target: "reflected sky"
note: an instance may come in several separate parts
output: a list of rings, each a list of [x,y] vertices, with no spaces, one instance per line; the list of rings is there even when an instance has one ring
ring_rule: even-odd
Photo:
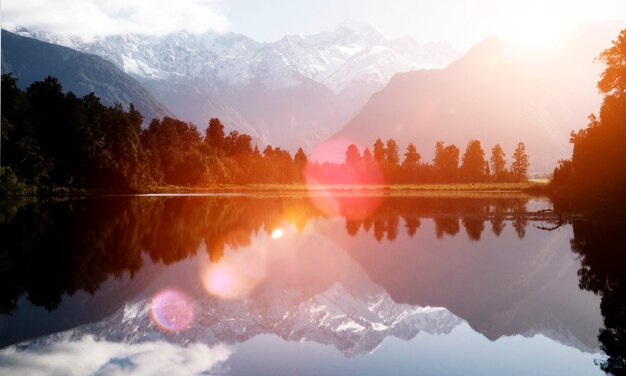
[[[537,228],[556,219],[536,211],[550,206],[550,202],[521,195],[423,195],[408,197],[377,197],[381,204],[366,216],[355,216],[322,211],[306,197],[160,197],[92,199],[14,205],[2,219],[3,253],[11,266],[2,270],[2,281],[7,283],[0,300],[4,313],[0,317],[0,372],[32,374],[43,364],[56,364],[89,373],[110,374],[142,369],[151,348],[163,347],[172,370],[188,361],[188,373],[207,371],[234,374],[379,374],[384,371],[399,374],[603,374],[593,360],[603,358],[597,337],[603,324],[598,295],[579,288],[580,260],[569,244],[574,235],[570,224],[549,232]],[[211,363],[193,366],[196,354],[218,352]],[[34,223],[42,224],[28,242],[21,241]],[[75,352],[75,363],[60,362],[62,352]],[[85,346],[103,357],[83,360]],[[363,199],[342,197],[346,209]]]

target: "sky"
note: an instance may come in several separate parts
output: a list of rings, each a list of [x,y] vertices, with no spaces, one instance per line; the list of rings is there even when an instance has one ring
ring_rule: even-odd
[[[390,39],[408,34],[421,43],[433,41],[447,41],[457,48],[465,49],[490,35],[539,43],[580,24],[610,20],[626,20],[626,1],[620,0],[365,0],[123,0],[2,0],[2,27],[9,28],[23,26],[27,28],[80,36],[87,39],[99,36],[132,32],[159,35],[180,30],[194,32],[217,31],[242,33],[259,41],[274,41],[287,34],[309,34],[332,30],[347,19],[370,23]]]

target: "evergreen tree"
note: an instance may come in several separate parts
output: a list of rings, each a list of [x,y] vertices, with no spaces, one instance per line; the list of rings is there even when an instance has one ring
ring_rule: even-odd
[[[421,159],[421,155],[418,153],[416,148],[413,143],[410,142],[404,155],[406,157],[402,163],[402,168],[406,170],[414,170],[418,165]]]
[[[527,176],[529,165],[529,157],[526,151],[525,146],[523,142],[519,142],[517,146],[513,155],[513,161],[511,167],[511,172],[516,181],[520,182],[528,180],[528,176]]]
[[[361,160],[361,156],[360,152],[355,144],[350,144],[347,148],[346,152],[346,156],[345,163],[349,166],[355,167],[360,165]]]
[[[363,153],[362,159],[364,166],[368,167],[374,165],[374,158],[372,154],[369,149],[369,148],[366,147]]]
[[[405,182],[414,182],[416,179],[417,172],[421,158],[421,157],[413,143],[409,143],[406,150],[405,155],[404,153],[405,158],[401,165],[402,175],[402,179]]]
[[[204,142],[214,151],[219,151],[223,150],[225,137],[224,126],[218,118],[212,118],[209,122],[208,128],[207,128]]]
[[[373,155],[375,161],[381,166],[385,164],[386,155],[386,151],[385,146],[383,142],[379,137],[375,142],[374,144]]]
[[[479,141],[475,140],[470,140],[462,157],[462,164],[460,169],[464,180],[470,182],[479,182],[485,180],[487,163],[484,156],[484,151]]]
[[[441,182],[450,182],[455,181],[458,177],[458,167],[460,151],[455,145],[444,146],[444,142],[438,141],[435,148],[434,168],[436,181]]]
[[[506,165],[505,154],[503,150],[499,144],[496,144],[491,150],[490,165],[491,163],[491,173],[496,181],[502,181],[506,180]]]
[[[301,147],[299,147],[294,157],[294,163],[297,169],[301,170],[304,169],[305,165],[306,165],[308,160],[306,155]]]
[[[392,169],[396,169],[399,165],[400,161],[399,154],[399,149],[395,140],[389,139],[386,144],[385,155],[385,159],[389,168]]]

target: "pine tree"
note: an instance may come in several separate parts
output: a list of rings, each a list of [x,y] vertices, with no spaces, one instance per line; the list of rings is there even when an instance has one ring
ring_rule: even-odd
[[[463,156],[462,161],[461,172],[464,180],[471,182],[479,182],[485,180],[486,167],[487,163],[484,157],[484,151],[481,146],[480,141],[474,140],[470,140]]]
[[[496,181],[504,181],[506,177],[506,165],[505,154],[503,150],[499,144],[496,144],[491,150],[490,165],[491,163],[491,173]]]
[[[373,153],[374,159],[379,165],[384,165],[386,157],[386,151],[385,146],[383,142],[379,137],[375,142],[374,145]]]
[[[406,171],[410,171],[416,169],[421,159],[421,155],[418,153],[416,148],[412,142],[407,146],[407,150],[404,155],[406,157],[402,163],[402,169]]]
[[[526,181],[528,178],[527,174],[529,166],[529,157],[526,150],[525,146],[523,142],[519,142],[515,150],[513,157],[513,162],[511,166],[511,172],[516,180],[518,182],[522,181]]]
[[[299,147],[294,157],[294,163],[297,169],[302,170],[305,166],[308,160],[306,155],[301,147]]]
[[[358,148],[355,144],[352,144],[347,147],[345,163],[350,166],[356,166],[360,165],[361,160],[361,156],[360,152]]]
[[[395,140],[389,139],[387,141],[385,155],[385,159],[390,169],[396,169],[399,165],[400,161],[399,154],[399,149]]]

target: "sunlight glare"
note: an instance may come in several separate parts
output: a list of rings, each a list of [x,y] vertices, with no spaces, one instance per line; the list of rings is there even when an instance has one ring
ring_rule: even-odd
[[[342,194],[348,188],[353,191],[363,190],[368,185],[381,185],[385,183],[384,175],[381,167],[373,160],[366,165],[362,159],[360,163],[353,165],[345,164],[347,147],[354,142],[344,139],[326,141],[316,147],[310,157],[304,171],[306,185],[309,198],[314,205],[326,215],[335,216],[343,216],[350,219],[363,219],[373,212],[380,204],[380,197],[361,194],[356,197],[358,202],[355,206],[354,194],[348,195]],[[330,174],[319,166],[324,163],[342,164],[341,168],[331,169]],[[354,143],[357,147],[361,158],[365,150],[364,146]]]
[[[281,227],[277,227],[279,228],[274,229],[271,234],[271,238],[275,240],[279,239],[283,237],[285,233],[285,230]]]
[[[151,318],[158,328],[167,332],[179,332],[188,328],[192,323],[194,315],[194,308],[189,298],[182,292],[172,288],[159,292],[153,299],[151,303]]]
[[[574,7],[558,6],[545,1],[541,2],[526,3],[521,8],[516,10],[511,23],[507,26],[509,37],[532,47],[545,48],[550,46],[557,42],[560,37],[574,24]]]

